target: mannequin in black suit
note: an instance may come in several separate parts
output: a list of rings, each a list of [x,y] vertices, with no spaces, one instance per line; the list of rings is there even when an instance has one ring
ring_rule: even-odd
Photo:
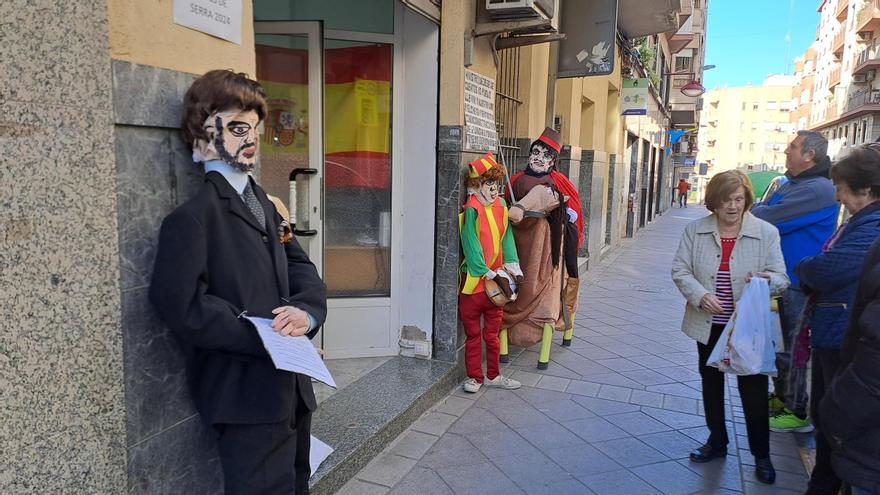
[[[184,107],[183,138],[192,145],[194,160],[205,163],[206,181],[198,193],[166,217],[160,231],[158,251],[149,296],[164,321],[178,337],[185,351],[190,388],[201,417],[218,432],[218,443],[227,494],[308,494],[310,419],[317,405],[309,377],[275,369],[253,325],[243,315],[273,318],[273,328],[281,334],[314,336],[326,316],[326,287],[270,200],[249,174],[253,170],[257,145],[256,125],[266,116],[264,93],[258,83],[232,71],[212,70],[194,82],[187,93]]]

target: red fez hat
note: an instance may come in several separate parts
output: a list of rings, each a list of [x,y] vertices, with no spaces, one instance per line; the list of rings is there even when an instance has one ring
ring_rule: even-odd
[[[544,144],[554,151],[559,154],[561,150],[561,134],[555,130],[549,127],[546,127],[542,134],[536,141],[532,143],[532,146],[539,142]]]

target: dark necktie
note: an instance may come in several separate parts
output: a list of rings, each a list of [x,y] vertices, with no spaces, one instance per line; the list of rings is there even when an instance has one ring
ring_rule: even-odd
[[[257,220],[260,226],[265,227],[266,219],[264,209],[254,193],[251,183],[248,182],[242,194],[242,199]]]

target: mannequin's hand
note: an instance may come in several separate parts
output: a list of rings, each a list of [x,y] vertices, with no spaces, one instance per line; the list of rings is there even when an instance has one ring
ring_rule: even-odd
[[[500,276],[495,279],[499,286],[499,287],[506,297],[510,298],[513,294],[513,292],[508,279],[504,276]]]
[[[298,308],[291,306],[282,306],[277,308],[273,309],[272,313],[276,315],[272,323],[273,330],[284,336],[299,336],[304,335],[309,332],[310,322],[308,314],[304,311]]]
[[[521,221],[524,215],[524,208],[517,204],[514,204],[509,208],[508,213],[508,217],[511,223],[517,224]]]

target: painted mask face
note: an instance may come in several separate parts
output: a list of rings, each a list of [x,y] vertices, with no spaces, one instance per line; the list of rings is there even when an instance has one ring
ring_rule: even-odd
[[[478,193],[479,198],[482,204],[489,204],[494,202],[499,197],[499,183],[494,180],[491,179],[483,181],[482,180]]]
[[[198,150],[203,160],[220,159],[242,172],[251,172],[255,169],[258,138],[257,129],[259,122],[258,114],[253,110],[242,111],[237,109],[211,114],[206,121],[204,127],[210,138],[210,142],[198,141],[195,146]]]
[[[547,147],[536,145],[532,147],[529,159],[529,166],[534,173],[548,173],[555,160],[553,153]]]

